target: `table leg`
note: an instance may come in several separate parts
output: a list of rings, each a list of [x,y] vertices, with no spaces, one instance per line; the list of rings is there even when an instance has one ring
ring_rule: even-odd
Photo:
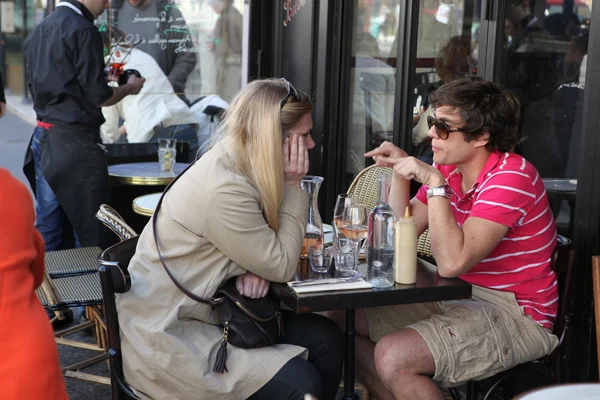
[[[344,372],[344,391],[341,400],[358,400],[358,397],[354,391],[355,371],[354,372],[355,362],[355,310],[353,309],[346,310],[345,325],[345,349]]]

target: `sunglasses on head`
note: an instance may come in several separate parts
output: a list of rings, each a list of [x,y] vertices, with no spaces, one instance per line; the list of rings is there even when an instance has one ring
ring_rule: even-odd
[[[471,132],[476,130],[461,127],[463,128],[450,129],[446,123],[437,119],[432,116],[427,116],[427,123],[430,130],[435,125],[437,135],[440,139],[445,140],[448,138],[450,133],[455,132]]]
[[[292,96],[297,100],[300,101],[300,97],[298,92],[297,91],[292,85],[291,83],[284,78],[280,78],[286,85],[287,89],[287,93],[283,98],[280,103],[280,109],[282,109]]]

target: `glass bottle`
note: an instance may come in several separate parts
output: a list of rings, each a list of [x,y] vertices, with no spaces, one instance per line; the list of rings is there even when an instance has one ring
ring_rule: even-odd
[[[395,281],[394,262],[394,234],[396,218],[388,202],[388,196],[390,184],[390,178],[384,174],[380,174],[378,180],[378,201],[369,218],[369,235],[367,239],[367,251],[368,279],[374,288],[384,288],[393,286]]]
[[[318,208],[318,194],[320,187],[324,180],[324,177],[314,176],[305,176],[301,182],[301,188],[309,194],[309,199],[308,220],[302,249],[301,253],[301,257],[308,257],[308,248],[312,245],[318,244],[323,245],[323,229],[322,220]]]

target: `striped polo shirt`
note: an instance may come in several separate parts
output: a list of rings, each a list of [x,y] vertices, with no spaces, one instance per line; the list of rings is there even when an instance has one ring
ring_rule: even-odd
[[[517,154],[495,152],[490,155],[475,184],[463,196],[461,187],[462,176],[455,165],[433,165],[441,171],[452,191],[451,203],[453,214],[459,226],[462,226],[469,217],[476,217],[492,221],[509,227],[508,233],[489,255],[460,278],[472,284],[492,289],[513,292],[524,312],[545,328],[552,328],[558,310],[558,297],[557,278],[550,265],[552,253],[556,243],[556,227],[542,180],[534,166]],[[416,196],[422,203],[427,204],[426,192],[427,188],[424,184]]]

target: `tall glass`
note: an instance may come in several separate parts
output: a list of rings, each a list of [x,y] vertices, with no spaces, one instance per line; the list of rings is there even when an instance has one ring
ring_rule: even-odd
[[[158,141],[159,145],[158,150],[158,159],[160,166],[160,172],[174,173],[174,169],[176,161],[176,147],[177,139],[159,139]]]
[[[342,236],[354,242],[356,251],[355,252],[355,264],[358,265],[359,251],[359,243],[366,238],[368,234],[368,221],[370,213],[370,209],[366,205],[356,204],[352,204],[344,208],[344,210],[340,232]]]

